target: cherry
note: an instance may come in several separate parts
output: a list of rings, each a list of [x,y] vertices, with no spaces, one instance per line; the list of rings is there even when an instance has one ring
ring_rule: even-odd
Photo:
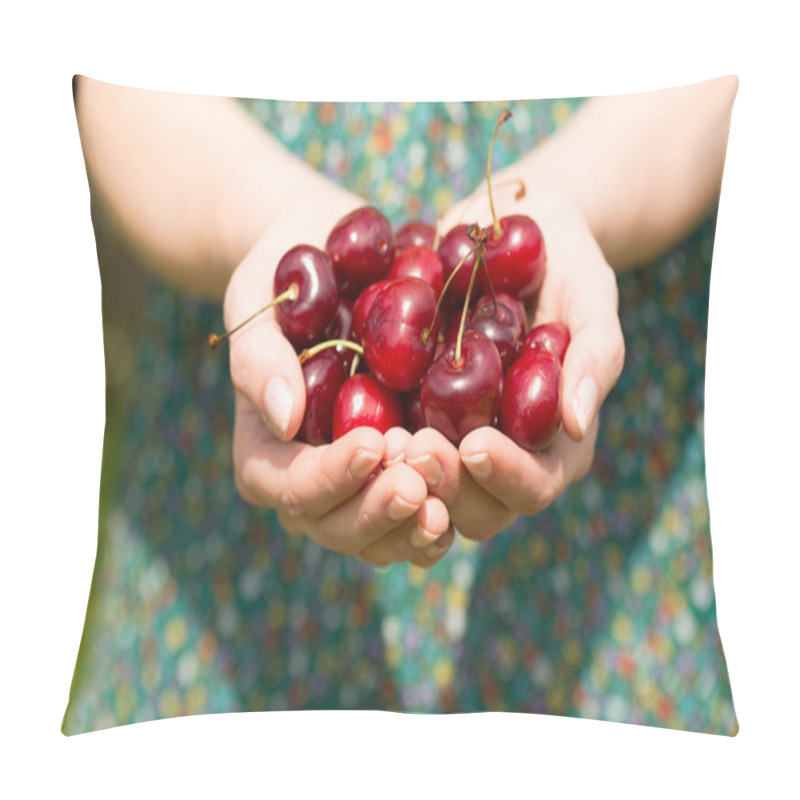
[[[478,331],[483,334],[496,346],[502,362],[504,371],[508,369],[516,358],[521,338],[522,331],[518,320],[514,313],[503,303],[498,303],[495,311],[494,305],[485,304],[480,308],[474,309],[466,329]]]
[[[482,295],[475,304],[472,314],[476,314],[481,310],[487,307],[494,308],[495,300],[499,304],[501,303],[511,310],[518,321],[523,334],[527,333],[528,325],[526,308],[516,295],[503,290],[494,292],[494,298],[491,293]]]
[[[523,352],[505,375],[500,405],[499,426],[501,431],[523,448],[533,451],[543,449],[552,441],[561,423],[561,400],[560,396],[561,366],[557,357],[543,347]]]
[[[503,369],[499,353],[493,343],[482,334],[475,331],[465,330],[460,340],[460,353],[458,341],[448,346],[437,361],[431,365],[422,383],[420,398],[426,424],[438,430],[456,446],[470,431],[493,423],[498,412],[503,381]]]
[[[559,362],[563,365],[565,355],[571,339],[569,329],[562,322],[554,322],[539,325],[530,331],[522,342],[520,352],[541,348],[550,352],[558,358]]]
[[[366,286],[387,276],[394,260],[395,248],[391,225],[384,215],[374,207],[367,206],[355,210],[340,220],[329,234],[325,248],[331,259],[341,294],[354,300]]]
[[[437,295],[441,292],[444,284],[444,268],[441,260],[435,251],[426,245],[413,245],[397,250],[393,264],[389,274],[390,280],[402,277],[417,277],[429,284]]]
[[[335,441],[354,428],[365,426],[376,428],[383,434],[392,427],[403,426],[403,409],[399,396],[382,385],[371,376],[364,374],[356,374],[345,381],[338,393],[333,408],[332,434]]]
[[[373,302],[364,326],[363,341],[366,363],[376,378],[388,388],[400,392],[410,390],[418,386],[435,353],[439,322],[435,315],[436,305],[436,296],[432,288],[420,278],[410,277],[392,280],[382,289]]]
[[[359,294],[354,304],[351,325],[351,332],[353,340],[359,343],[363,341],[363,333],[365,321],[374,301],[378,294],[388,283],[388,278],[369,285]]]
[[[261,309],[223,335],[212,334],[209,338],[209,344],[213,347],[237,331],[257,316],[270,308],[275,307],[276,318],[286,338],[298,349],[314,343],[322,336],[336,313],[339,302],[339,294],[331,261],[326,253],[309,245],[298,245],[287,251],[278,263],[273,279],[273,300]]]
[[[458,270],[449,287],[449,298],[451,302],[463,301],[466,297],[471,275],[475,264],[475,254],[470,252],[475,250],[476,245],[467,234],[471,226],[467,225],[457,225],[444,236],[439,244],[437,251],[443,266],[445,279],[448,279],[463,259],[463,265]],[[485,274],[481,273],[477,278],[479,291],[488,291]]]
[[[296,438],[300,441],[315,445],[325,444],[331,442],[334,403],[346,377],[345,368],[341,357],[334,349],[328,349],[318,353],[304,363],[302,367],[306,391],[306,403],[304,417]]]
[[[353,339],[352,332],[353,302],[345,298],[342,298],[332,319],[323,334],[322,339]],[[343,362],[345,370],[348,374],[356,354],[353,350],[341,346],[336,349]]]
[[[432,248],[435,240],[436,230],[434,226],[418,221],[413,221],[407,223],[396,231],[394,237],[396,250],[410,246],[422,245],[427,247]]]
[[[498,219],[494,207],[491,184],[491,161],[493,148],[500,126],[513,115],[510,111],[504,110],[497,121],[489,147],[486,169],[488,191],[493,223],[489,230],[490,234],[485,247],[486,264],[495,289],[509,291],[523,297],[531,295],[538,290],[544,279],[546,264],[546,255],[542,233],[535,221],[526,215],[515,214]]]
[[[521,297],[530,296],[539,289],[544,279],[546,267],[546,253],[542,233],[536,222],[526,215],[515,214],[500,218],[489,228],[490,234],[485,250],[485,258],[494,288],[515,293]]]

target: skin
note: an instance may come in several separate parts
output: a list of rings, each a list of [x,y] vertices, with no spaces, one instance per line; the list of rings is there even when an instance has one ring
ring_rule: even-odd
[[[325,547],[377,566],[406,561],[427,569],[444,555],[454,540],[454,525],[467,537],[484,541],[508,526],[520,514],[536,514],[591,468],[601,403],[618,378],[624,361],[614,270],[650,260],[686,234],[718,195],[736,78],[726,78],[663,92],[588,101],[558,133],[515,164],[495,174],[497,186],[514,177],[526,181],[526,197],[515,202],[512,189],[496,190],[497,213],[528,213],[541,225],[548,250],[548,271],[534,322],[558,319],[568,324],[573,338],[564,365],[564,429],[544,453],[528,454],[493,428],[473,431],[457,449],[430,428],[416,433],[357,429],[331,445],[316,447],[291,441],[301,423],[305,402],[302,370],[270,310],[229,340],[231,376],[237,394],[233,442],[234,477],[242,498],[255,505],[274,508],[289,535],[307,535]],[[232,100],[132,90],[82,78],[77,81],[76,109],[89,180],[123,236],[146,265],[176,287],[223,302],[226,329],[232,327],[271,299],[272,274],[281,255],[298,241],[321,247],[335,222],[365,201],[333,184],[289,153]],[[450,210],[439,223],[440,233],[460,222],[491,222],[485,190],[480,189]]]

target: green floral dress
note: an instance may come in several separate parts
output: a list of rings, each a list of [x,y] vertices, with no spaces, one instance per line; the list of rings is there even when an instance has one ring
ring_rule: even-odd
[[[731,735],[738,729],[716,621],[702,431],[708,293],[716,211],[699,229],[657,263],[620,276],[620,315],[627,346],[626,368],[603,408],[595,465],[586,479],[568,489],[549,509],[480,545],[458,538],[450,553],[428,573],[403,563],[381,571],[283,534],[272,512],[250,508],[236,494],[230,462],[233,398],[224,352],[209,353],[205,337],[220,325],[220,308],[175,292],[149,277],[133,385],[125,401],[124,424],[108,511],[103,516],[88,615],[62,731],[69,734],[183,714],[280,709],[384,709],[415,712],[520,711],[610,720]],[[414,104],[300,104],[245,100],[248,109],[293,152],[384,211],[395,225],[417,218],[429,221],[477,186],[483,176],[486,150],[500,108],[511,105],[515,118],[501,129],[493,162],[499,167],[510,163],[565,121],[579,100],[541,102]]]

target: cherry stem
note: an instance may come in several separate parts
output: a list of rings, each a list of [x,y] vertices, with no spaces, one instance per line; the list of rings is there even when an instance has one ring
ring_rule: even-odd
[[[333,347],[337,347],[341,346],[353,350],[358,354],[364,356],[364,350],[362,346],[349,340],[341,339],[332,339],[317,344],[308,349],[304,349],[298,356],[301,365],[305,363],[313,357],[323,350]]]
[[[356,373],[360,361],[360,357],[357,352],[352,361],[350,370],[349,377],[353,377]]]
[[[218,343],[228,338],[234,333],[246,325],[259,315],[273,307],[287,300],[292,302],[296,301],[299,295],[299,287],[296,283],[292,283],[286,291],[276,297],[272,301],[239,324],[231,330],[222,335],[212,334],[209,335],[209,344],[212,349],[216,348]]]
[[[471,294],[478,270],[480,266],[479,261],[484,262],[482,248],[476,257],[466,295],[457,337],[455,355],[454,366],[458,367],[462,366],[462,357],[461,348],[463,333],[465,328]]]
[[[490,206],[493,219],[493,223],[495,234],[499,237],[502,231],[499,224],[494,205],[493,200],[491,184],[491,165],[493,148],[500,126],[512,116],[512,112],[505,108],[501,113],[495,127],[490,144],[488,153],[486,171],[488,191]]]
[[[482,245],[476,244],[461,260],[456,266],[445,282],[438,298],[431,324],[422,331],[422,338],[423,344],[427,344],[428,339],[435,326],[442,302],[446,292],[451,283],[454,279],[456,274],[461,267],[478,249]]]

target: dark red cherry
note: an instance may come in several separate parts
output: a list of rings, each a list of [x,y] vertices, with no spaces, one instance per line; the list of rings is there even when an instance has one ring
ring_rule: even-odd
[[[331,262],[325,252],[308,245],[298,245],[287,252],[278,263],[273,280],[273,290],[276,297],[296,285],[298,294],[295,300],[284,300],[275,307],[276,318],[286,338],[298,349],[305,347],[319,341],[337,311],[339,295]]]
[[[542,347],[532,350],[525,350],[519,357],[505,375],[499,414],[499,429],[521,447],[531,451],[543,449],[552,441],[561,423],[561,400],[560,396],[561,366],[557,357]]]
[[[395,253],[394,239],[390,223],[382,213],[373,207],[367,206],[358,209],[345,216],[333,228],[327,240],[326,249],[332,261],[340,293],[344,296],[354,300],[367,285],[386,277],[392,265]]]
[[[399,392],[408,391],[419,385],[434,356],[438,332],[438,320],[426,337],[422,335],[433,322],[437,299],[433,289],[421,279],[410,277],[390,281],[380,292],[373,303],[364,325],[363,342],[366,363],[376,378],[388,388]]]
[[[503,372],[502,363],[496,347],[483,335],[475,331],[464,331],[461,343],[461,360],[456,360],[456,343],[451,344],[431,366],[423,381],[421,389],[421,403],[426,424],[438,430],[456,446],[463,437],[476,428],[492,424],[498,412],[503,382]]]
[[[403,425],[403,409],[399,396],[382,385],[371,376],[364,374],[356,374],[345,381],[338,393],[333,408],[332,434],[335,441],[354,428],[364,426],[376,428],[383,434],[392,427],[399,427]]]
[[[474,248],[475,244],[467,235],[470,225],[458,225],[449,231],[440,241],[437,251],[443,266],[445,280],[446,281],[464,257]],[[458,273],[448,288],[446,299],[450,305],[465,301],[475,261],[474,253],[458,269]],[[476,275],[476,281],[473,291],[476,295],[489,290],[483,266]]]
[[[519,323],[523,335],[528,331],[527,312],[525,306],[517,296],[505,291],[495,291],[495,296],[497,303],[501,303],[513,312]],[[473,313],[477,313],[481,309],[488,307],[494,308],[494,300],[490,292],[481,296],[474,305]]]
[[[316,354],[302,365],[306,391],[306,405],[303,420],[296,437],[300,441],[315,445],[325,444],[331,442],[334,404],[346,377],[345,369],[341,358],[335,349],[326,349]]]
[[[422,428],[426,426],[424,415],[422,411],[420,396],[421,389],[417,388],[401,395],[404,415],[404,428],[413,434]]]
[[[571,339],[568,328],[562,322],[554,322],[539,325],[532,329],[523,340],[520,352],[541,348],[547,350],[557,357],[559,362],[563,365],[565,355]]]
[[[444,281],[444,269],[441,260],[435,251],[424,245],[413,245],[401,249],[397,249],[394,261],[389,274],[390,280],[402,277],[416,277],[422,279],[431,286],[438,297],[442,289]]]
[[[321,338],[326,341],[333,339],[348,339],[353,340],[351,335],[353,310],[354,303],[346,298],[342,298],[332,319]],[[356,354],[353,350],[343,347],[337,347],[336,350],[343,362],[346,373],[349,374],[350,367]]]
[[[499,219],[500,233],[496,231],[493,224],[488,227],[489,236],[485,250],[485,257],[494,290],[504,290],[523,297],[529,296],[538,290],[544,279],[546,267],[546,252],[541,230],[535,221],[526,215],[510,215]]]
[[[477,331],[483,334],[496,346],[502,362],[504,371],[510,367],[516,357],[522,336],[521,328],[518,320],[514,313],[503,303],[498,303],[496,311],[493,304],[477,308],[471,314],[467,329]]]
[[[354,341],[360,344],[363,338],[363,333],[365,321],[375,299],[379,293],[388,283],[388,279],[384,279],[368,286],[359,294],[354,304],[351,326],[352,337]]]
[[[435,240],[436,230],[434,226],[418,221],[413,221],[405,224],[396,231],[394,237],[396,250],[406,247],[411,246],[421,245],[432,248]]]

